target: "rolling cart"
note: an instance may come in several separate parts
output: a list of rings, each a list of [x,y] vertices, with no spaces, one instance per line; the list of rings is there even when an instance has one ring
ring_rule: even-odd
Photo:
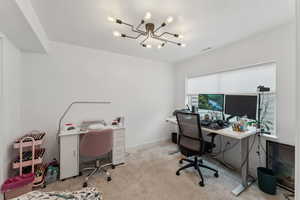
[[[45,148],[41,148],[41,146],[44,140],[46,134],[38,131],[32,131],[31,133],[24,136],[16,141],[15,141],[14,145],[13,145],[15,149],[19,149],[19,155],[15,160],[13,163],[13,168],[15,169],[19,168],[19,174],[21,177],[25,169],[23,169],[31,166],[31,171],[34,175],[33,187],[46,187],[44,179],[45,172],[45,168],[43,164],[43,159],[45,152]],[[31,147],[31,150],[28,150],[28,147]],[[27,148],[26,152],[23,148]]]

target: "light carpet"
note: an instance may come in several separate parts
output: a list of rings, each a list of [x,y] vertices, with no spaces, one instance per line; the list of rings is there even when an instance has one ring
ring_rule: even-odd
[[[255,183],[239,196],[235,197],[230,191],[238,185],[239,178],[236,175],[223,168],[215,163],[203,161],[209,165],[215,167],[219,170],[219,178],[215,178],[211,171],[204,169],[201,170],[205,179],[205,187],[198,186],[199,178],[196,172],[192,169],[187,170],[182,172],[180,176],[175,175],[176,170],[180,167],[178,161],[181,157],[180,153],[173,155],[169,155],[169,152],[173,150],[177,146],[166,142],[131,151],[127,157],[126,164],[117,167],[113,170],[109,170],[112,176],[112,182],[107,182],[104,176],[98,174],[93,176],[89,181],[89,185],[97,188],[104,194],[104,200],[182,200],[186,199],[193,200],[233,200],[237,199],[242,200],[287,200],[284,196],[287,192],[279,189],[278,194],[274,196],[266,194],[260,191]],[[84,178],[83,177],[72,178],[64,181],[59,181],[49,185],[43,190],[48,191],[69,191],[81,189]]]

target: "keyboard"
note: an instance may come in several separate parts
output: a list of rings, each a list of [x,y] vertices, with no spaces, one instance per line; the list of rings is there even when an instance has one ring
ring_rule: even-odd
[[[201,126],[207,128],[215,130],[219,130],[227,127],[230,125],[226,122],[218,120],[220,121],[203,120],[202,120],[200,122]]]
[[[211,120],[201,120],[200,122],[201,126],[205,127],[209,127],[212,122]]]
[[[225,128],[224,126],[220,126],[218,123],[214,122],[210,124],[207,128],[215,130],[219,130]]]

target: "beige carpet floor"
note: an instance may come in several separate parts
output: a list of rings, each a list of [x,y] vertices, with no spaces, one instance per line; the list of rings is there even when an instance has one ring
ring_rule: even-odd
[[[219,178],[215,178],[212,172],[202,169],[205,180],[205,187],[198,186],[199,178],[193,169],[187,170],[179,176],[174,175],[179,166],[178,161],[180,158],[180,154],[170,155],[168,153],[177,147],[170,143],[162,143],[158,145],[148,146],[147,148],[137,149],[129,153],[126,164],[117,167],[110,171],[112,175],[112,182],[107,182],[104,176],[99,174],[94,176],[90,179],[89,185],[97,188],[104,194],[104,200],[186,200],[233,200],[237,199],[242,200],[287,200],[284,196],[287,192],[279,189],[277,196],[268,195],[260,191],[255,183],[238,197],[232,195],[231,190],[238,185],[238,178],[234,173],[230,173],[227,169],[224,169],[219,165],[206,162],[208,165],[219,168]],[[84,180],[84,176],[61,181],[49,185],[43,190],[48,191],[76,190],[80,189]]]

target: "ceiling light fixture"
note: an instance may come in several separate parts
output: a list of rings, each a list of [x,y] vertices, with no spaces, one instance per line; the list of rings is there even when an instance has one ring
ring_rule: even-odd
[[[169,38],[165,38],[164,36],[168,35],[177,39],[183,39],[183,36],[179,34],[176,34],[168,32],[163,32],[159,33],[160,29],[173,22],[173,17],[170,16],[166,19],[167,20],[157,27],[156,28],[154,23],[146,23],[145,20],[150,20],[152,16],[150,12],[147,12],[144,17],[140,22],[138,26],[135,27],[134,25],[125,22],[117,18],[111,17],[107,17],[108,21],[120,24],[122,24],[129,27],[131,31],[135,33],[136,35],[134,36],[126,35],[116,31],[113,32],[113,35],[117,37],[121,37],[133,39],[138,39],[143,36],[143,40],[140,43],[141,46],[146,48],[150,48],[153,46],[149,44],[146,44],[146,41],[151,38],[157,40],[161,42],[157,47],[159,49],[163,47],[168,43],[174,44],[182,47],[186,47],[186,44],[182,43],[179,43]],[[141,27],[143,24],[145,27],[143,30]]]

